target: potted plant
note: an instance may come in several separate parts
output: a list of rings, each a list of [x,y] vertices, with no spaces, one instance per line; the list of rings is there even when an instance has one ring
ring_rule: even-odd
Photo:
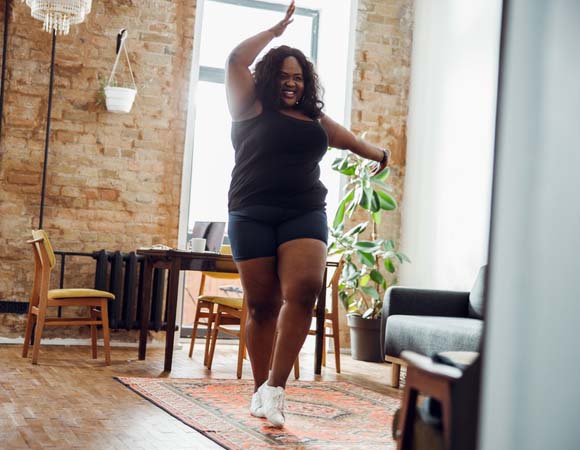
[[[396,282],[396,269],[399,264],[410,261],[406,255],[398,251],[393,240],[378,237],[377,229],[385,212],[397,209],[397,203],[391,195],[392,187],[385,183],[390,173],[388,168],[376,175],[371,175],[375,163],[349,153],[335,160],[332,165],[333,169],[348,177],[344,196],[340,203],[330,231],[331,241],[329,248],[329,255],[342,255],[344,265],[339,281],[339,297],[347,312],[347,320],[350,330],[352,355],[353,359],[369,361],[384,361],[384,355],[380,338],[380,320],[385,290]],[[351,218],[358,211],[363,213],[367,220],[359,223],[346,230],[347,218]],[[370,239],[363,239],[362,235],[370,226]]]
[[[127,113],[131,111],[137,92],[137,88],[133,74],[126,45],[127,31],[123,29],[118,33],[117,40],[117,48],[115,61],[110,75],[105,85],[100,85],[99,96],[104,97],[107,110],[111,112],[122,113]],[[120,86],[115,79],[115,74],[119,61],[122,50],[126,58],[131,84],[126,83],[126,86]]]

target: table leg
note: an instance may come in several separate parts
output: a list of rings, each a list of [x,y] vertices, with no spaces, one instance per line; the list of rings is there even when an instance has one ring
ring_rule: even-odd
[[[139,360],[144,360],[146,356],[147,335],[148,333],[151,304],[151,296],[153,272],[153,265],[149,257],[145,257],[144,260],[143,281],[142,296],[139,307],[140,315],[140,327],[138,356]]]
[[[168,277],[168,285],[166,306],[167,310],[166,341],[164,371],[171,371],[175,332],[176,314],[180,267],[180,261],[178,258],[174,258],[170,267]]]
[[[321,374],[324,330],[325,318],[326,289],[327,277],[327,269],[325,268],[323,279],[322,288],[318,297],[316,311],[316,330],[315,353],[315,362],[314,373],[318,375]]]

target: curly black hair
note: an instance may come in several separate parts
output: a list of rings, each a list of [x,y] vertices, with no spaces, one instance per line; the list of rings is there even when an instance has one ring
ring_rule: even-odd
[[[324,103],[321,99],[322,91],[319,80],[313,65],[300,50],[284,45],[272,49],[265,54],[261,60],[257,63],[253,74],[256,85],[256,93],[264,108],[274,110],[278,110],[283,106],[279,95],[279,88],[278,79],[281,67],[285,58],[292,56],[296,58],[302,69],[304,82],[304,91],[303,96],[296,108],[312,119],[317,119],[321,117]]]

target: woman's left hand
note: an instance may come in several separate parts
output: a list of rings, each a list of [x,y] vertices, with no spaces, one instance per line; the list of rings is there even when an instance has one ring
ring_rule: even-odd
[[[385,157],[383,162],[377,162],[371,172],[371,175],[374,176],[382,172],[388,165],[390,161],[390,153],[387,153],[387,157],[386,158]]]

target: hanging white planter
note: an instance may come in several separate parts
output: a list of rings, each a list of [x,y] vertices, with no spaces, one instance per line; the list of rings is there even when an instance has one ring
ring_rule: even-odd
[[[125,42],[127,35],[127,31],[123,28],[119,33],[117,54],[113,68],[107,84],[104,88],[105,100],[107,110],[111,112],[123,113],[127,113],[131,111],[132,107],[137,91]],[[120,87],[112,85],[114,81],[114,75],[118,64],[121,51],[123,51],[126,57],[133,86],[134,87]]]
[[[111,86],[106,86],[104,89],[106,105],[108,111],[113,112],[122,112],[126,113],[130,112],[137,92],[136,89]]]

